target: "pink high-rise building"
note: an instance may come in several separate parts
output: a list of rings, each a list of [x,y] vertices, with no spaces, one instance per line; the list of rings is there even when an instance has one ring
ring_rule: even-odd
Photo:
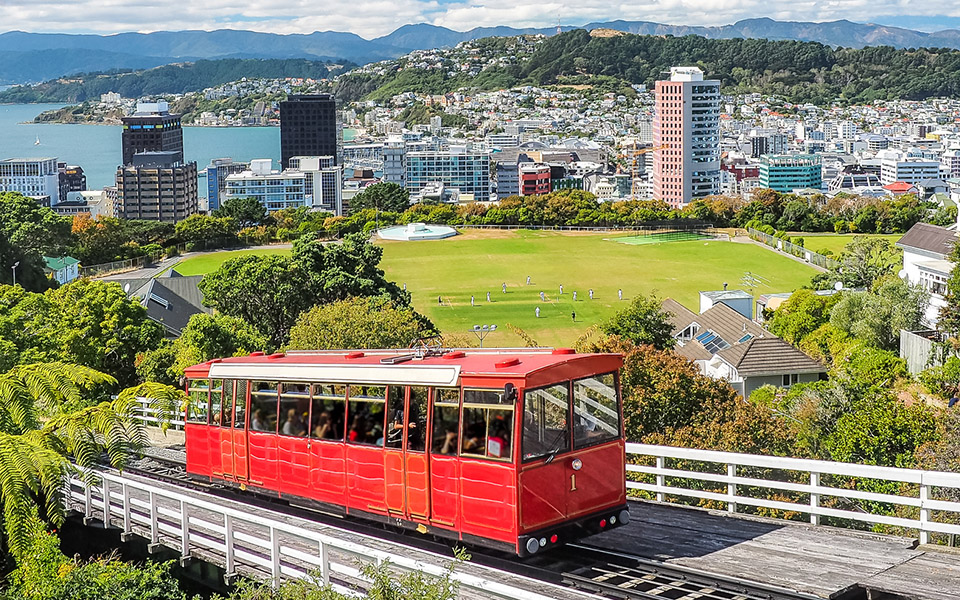
[[[673,207],[680,208],[696,199],[720,193],[720,149],[719,119],[721,98],[719,92],[720,82],[716,80],[704,80],[702,71],[696,67],[672,67],[669,79],[655,82],[655,113],[653,129],[654,156],[653,161],[653,198],[663,200]]]

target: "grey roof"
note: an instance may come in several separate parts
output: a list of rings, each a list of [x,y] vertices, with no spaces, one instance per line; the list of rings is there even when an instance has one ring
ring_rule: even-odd
[[[734,367],[740,375],[745,377],[752,376],[790,374],[795,373],[823,373],[827,370],[822,364],[814,360],[782,339],[775,337],[753,338],[747,342],[720,351],[716,354]]]
[[[201,312],[212,313],[212,310],[202,305],[203,296],[198,287],[203,275],[195,276],[118,280],[129,297],[138,299],[147,310],[148,317],[164,326],[172,335],[179,335],[193,315]]]
[[[690,322],[695,321],[696,314],[678,302],[671,298],[666,298],[662,303],[662,307],[664,311],[671,314],[671,322],[675,324],[674,333],[677,333],[688,326]],[[683,323],[683,327],[680,329],[675,328],[677,323]]]
[[[717,291],[701,291],[699,292],[701,296],[705,296],[717,302],[724,300],[739,299],[753,299],[751,294],[743,290],[719,290]]]
[[[761,337],[776,337],[763,328],[725,304],[719,303],[715,304],[709,309],[698,315],[687,309],[671,298],[663,300],[663,308],[672,315],[670,320],[674,327],[674,336],[696,322],[699,326],[698,333],[712,331],[730,345],[735,346],[748,334],[754,338]],[[676,352],[692,361],[710,359],[714,354],[697,340],[693,339],[675,347]]]
[[[951,252],[954,245],[957,241],[956,233],[943,227],[924,223],[917,223],[897,241],[896,247],[921,250],[927,253],[937,255],[937,258],[944,258]]]
[[[947,187],[947,183],[941,179],[927,178],[929,179],[924,179],[917,183],[917,186],[925,188],[934,187]]]

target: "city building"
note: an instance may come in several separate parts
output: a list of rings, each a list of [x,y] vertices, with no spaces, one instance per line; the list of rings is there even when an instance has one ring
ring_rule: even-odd
[[[226,188],[226,179],[229,175],[242,172],[249,169],[250,163],[246,162],[234,162],[232,158],[218,158],[210,160],[211,162],[206,168],[207,202],[209,211],[217,210],[221,205],[221,198]]]
[[[56,280],[59,284],[64,285],[78,278],[79,274],[80,260],[69,256],[53,257],[43,256],[44,266],[44,272],[49,276]]]
[[[290,169],[301,171],[304,175],[304,200],[306,205],[313,209],[332,213],[336,216],[344,216],[347,212],[343,197],[343,179],[342,166],[334,164],[334,159],[331,155],[323,157],[291,157],[290,162]]]
[[[445,151],[409,152],[406,156],[406,186],[412,196],[416,196],[431,183],[440,182],[447,188],[455,188],[461,195],[470,194],[475,201],[486,202],[490,196],[490,157],[486,153],[461,150]]]
[[[941,179],[940,171],[941,165],[940,161],[924,158],[920,152],[905,152],[888,150],[877,153],[880,160],[880,180],[882,185],[888,185],[897,182],[916,184],[925,179]]]
[[[272,159],[256,159],[251,161],[249,170],[227,176],[223,199],[248,197],[256,199],[270,211],[306,206],[306,177],[303,172],[295,170],[280,171],[272,169]]]
[[[491,134],[486,137],[486,141],[489,146],[495,148],[515,148],[520,146],[520,139],[519,135],[501,133],[499,134]]]
[[[524,196],[539,195],[547,194],[551,192],[551,169],[549,165],[538,163],[521,163],[519,166],[519,173],[520,195]]]
[[[85,191],[87,187],[86,177],[82,167],[74,165],[67,165],[66,163],[58,162],[59,180],[59,196],[62,201],[66,199],[71,192],[76,192]]]
[[[114,206],[115,216],[128,219],[141,219],[168,222],[176,222],[198,212],[198,177],[196,162],[182,163],[182,151],[146,152],[134,154],[131,164],[119,167],[116,176],[117,197]]]
[[[0,192],[17,192],[34,199],[46,206],[56,205],[61,201],[60,190],[60,177],[56,158],[13,158],[0,161]]]
[[[315,95],[290,95],[287,100],[280,103],[281,169],[288,168],[290,158],[297,156],[333,156],[336,165],[342,164],[341,132],[337,120],[336,101],[331,94],[317,94]]]
[[[401,186],[405,186],[406,176],[405,158],[406,150],[406,142],[400,137],[390,137],[384,141],[382,150],[383,166],[383,174],[382,181],[386,183],[394,183]]]
[[[925,223],[917,223],[895,243],[903,252],[903,260],[902,277],[912,285],[921,287],[929,293],[923,319],[927,326],[936,327],[941,309],[946,306],[947,283],[955,265],[948,259],[957,239],[956,232],[947,228]]]
[[[719,91],[720,82],[716,80],[704,80],[702,71],[695,67],[672,67],[668,81],[657,81],[655,91],[655,113],[653,130],[654,157],[653,180],[654,196],[677,208],[682,207],[695,199],[717,194],[720,190],[720,149],[719,120],[721,99]]]
[[[822,172],[821,157],[817,155],[763,155],[760,162],[759,171],[760,186],[780,192],[790,192],[796,189],[807,188],[820,189],[822,185]]]
[[[874,173],[866,171],[859,167],[855,166],[840,172],[832,179],[828,185],[828,191],[833,192],[844,190],[850,190],[855,188],[872,187],[880,187],[880,182],[879,177]]]
[[[138,153],[149,152],[174,152],[175,162],[184,162],[182,128],[180,115],[168,113],[168,104],[163,101],[154,103],[138,103],[135,114],[122,118],[122,165],[129,165],[133,163],[133,156]]]

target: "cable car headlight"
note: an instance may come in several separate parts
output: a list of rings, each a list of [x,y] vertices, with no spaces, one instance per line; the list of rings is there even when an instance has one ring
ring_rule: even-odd
[[[572,461],[571,465],[574,471],[580,471],[583,465],[581,459],[577,458]]]

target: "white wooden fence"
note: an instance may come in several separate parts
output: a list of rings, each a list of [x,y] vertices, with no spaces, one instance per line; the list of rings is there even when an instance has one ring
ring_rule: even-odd
[[[384,550],[388,545],[381,540],[376,548],[368,544],[361,534],[351,534],[359,540],[354,542],[308,529],[277,513],[258,507],[241,510],[126,476],[114,470],[95,471],[89,482],[73,477],[65,488],[66,509],[82,511],[86,520],[98,519],[107,527],[121,528],[125,535],[142,535],[153,545],[163,545],[179,551],[184,559],[199,554],[218,557],[230,577],[239,572],[267,574],[276,587],[283,579],[317,577],[341,593],[357,596],[356,586],[370,582],[361,572],[360,563],[389,563],[402,571],[417,571],[437,577],[444,575],[450,558],[417,550],[418,555],[430,557],[428,562],[411,557],[412,550],[395,544],[393,551]],[[470,573],[454,571],[451,578],[460,584],[461,593],[470,593],[471,597],[550,600],[560,594],[547,595],[552,589],[570,596],[571,591],[542,582],[511,575],[515,583],[505,583],[503,572],[469,563]]]
[[[669,501],[669,496],[702,499],[725,503],[729,512],[736,513],[741,505],[807,514],[811,523],[820,524],[823,516],[870,524],[879,524],[919,531],[919,543],[930,543],[932,533],[960,536],[960,501],[937,499],[950,495],[960,498],[960,473],[928,471],[790,458],[722,452],[629,443],[627,447],[627,488],[653,493],[659,502]],[[846,481],[867,479],[899,484],[900,493],[880,493],[830,485],[825,479]],[[791,472],[794,482],[737,474],[746,468]],[[749,488],[758,488],[795,497],[806,497],[806,501],[786,501],[748,495]],[[874,502],[894,507],[895,516],[874,511]],[[706,487],[725,489],[725,493],[688,487],[691,481],[705,482]],[[825,506],[824,501],[829,499],[837,506]]]

